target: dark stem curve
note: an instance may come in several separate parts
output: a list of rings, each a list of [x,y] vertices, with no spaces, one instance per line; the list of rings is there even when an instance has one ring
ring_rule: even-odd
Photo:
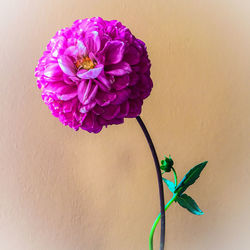
[[[158,181],[159,194],[160,198],[160,202],[161,220],[161,227],[160,246],[160,250],[164,250],[165,238],[165,207],[164,196],[163,187],[162,178],[159,161],[158,158],[155,148],[149,133],[145,125],[140,116],[137,116],[136,119],[138,122],[143,131],[149,145],[154,161],[156,169]]]

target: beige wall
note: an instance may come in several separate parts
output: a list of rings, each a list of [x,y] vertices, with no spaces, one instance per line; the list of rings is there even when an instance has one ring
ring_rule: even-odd
[[[1,113],[0,132],[0,250],[147,250],[149,229],[159,210],[159,204],[155,170],[148,147],[135,119],[127,119],[124,125],[110,127],[96,136],[83,131],[76,132],[60,124],[43,103],[33,75],[35,66],[47,43],[58,29],[70,25],[76,19],[101,15],[104,19],[119,19],[132,30],[134,34],[146,42],[152,63],[153,92],[144,105],[142,116],[149,128],[160,156],[170,153],[175,160],[175,166],[181,177],[195,164],[208,159],[209,164],[198,182],[187,192],[194,197],[205,212],[205,216],[193,216],[175,204],[169,210],[167,217],[167,250],[205,250],[234,249],[248,250],[250,245],[249,186],[249,131],[250,31],[250,1],[214,0],[165,1],[161,0],[88,1],[50,0],[37,1],[19,0],[1,1],[0,9],[0,43]],[[158,247],[159,230],[157,230],[155,241]],[[166,191],[166,199],[170,199],[170,193]]]

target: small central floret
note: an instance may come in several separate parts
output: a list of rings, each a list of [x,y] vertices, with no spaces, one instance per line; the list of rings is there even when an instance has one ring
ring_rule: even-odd
[[[83,57],[77,60],[75,64],[78,69],[82,69],[89,70],[94,68],[95,67],[95,63],[87,56],[86,56],[84,57]]]

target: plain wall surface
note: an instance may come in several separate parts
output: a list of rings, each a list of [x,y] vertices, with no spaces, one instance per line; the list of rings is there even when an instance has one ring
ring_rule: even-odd
[[[76,1],[56,0],[30,1],[26,0],[12,0],[0,2],[0,77],[1,81],[0,102],[1,119],[0,132],[0,250],[148,250],[148,237],[151,226],[159,211],[159,202],[156,175],[152,158],[146,141],[135,119],[127,119],[123,125],[109,127],[97,135],[64,127],[57,119],[52,116],[41,98],[41,91],[37,88],[34,70],[38,60],[50,39],[58,29],[69,26],[77,19],[101,15],[105,19],[117,19],[130,28],[134,35],[146,42],[152,65],[153,92],[143,105],[142,117],[151,134],[160,158],[171,153],[180,179],[194,165],[205,160],[209,162],[197,183],[187,191],[197,202],[205,214],[201,216],[192,215],[176,204],[172,205],[166,214],[166,250],[246,250],[250,248],[249,230],[250,226],[249,153],[249,142],[250,122],[249,118],[250,44],[250,1],[222,0],[191,0],[187,1],[139,0]],[[159,226],[154,237],[155,249],[159,246]],[[167,189],[165,195],[166,202],[172,196]],[[173,179],[172,174],[165,176]]]

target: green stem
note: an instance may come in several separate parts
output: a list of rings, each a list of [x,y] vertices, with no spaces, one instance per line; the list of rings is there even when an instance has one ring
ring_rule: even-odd
[[[149,250],[153,250],[153,236],[157,225],[160,220],[161,216],[161,214],[159,214],[154,223],[151,229],[150,235],[149,238]],[[165,211],[167,210],[170,205],[174,202],[178,194],[179,193],[175,193],[169,202],[167,203],[165,207]]]
[[[175,185],[176,187],[178,183],[177,174],[174,168],[172,167],[173,172],[174,172]]]
[[[149,250],[153,250],[153,239],[154,233],[159,221],[160,221],[161,217],[161,212],[156,219],[151,229],[149,239]],[[173,196],[165,206],[165,211],[167,210],[170,205],[174,202],[178,195],[178,193],[174,193],[174,195]],[[174,175],[175,185],[176,187],[178,183],[177,174],[174,168],[172,167],[172,168]],[[165,173],[164,171],[162,174]]]

